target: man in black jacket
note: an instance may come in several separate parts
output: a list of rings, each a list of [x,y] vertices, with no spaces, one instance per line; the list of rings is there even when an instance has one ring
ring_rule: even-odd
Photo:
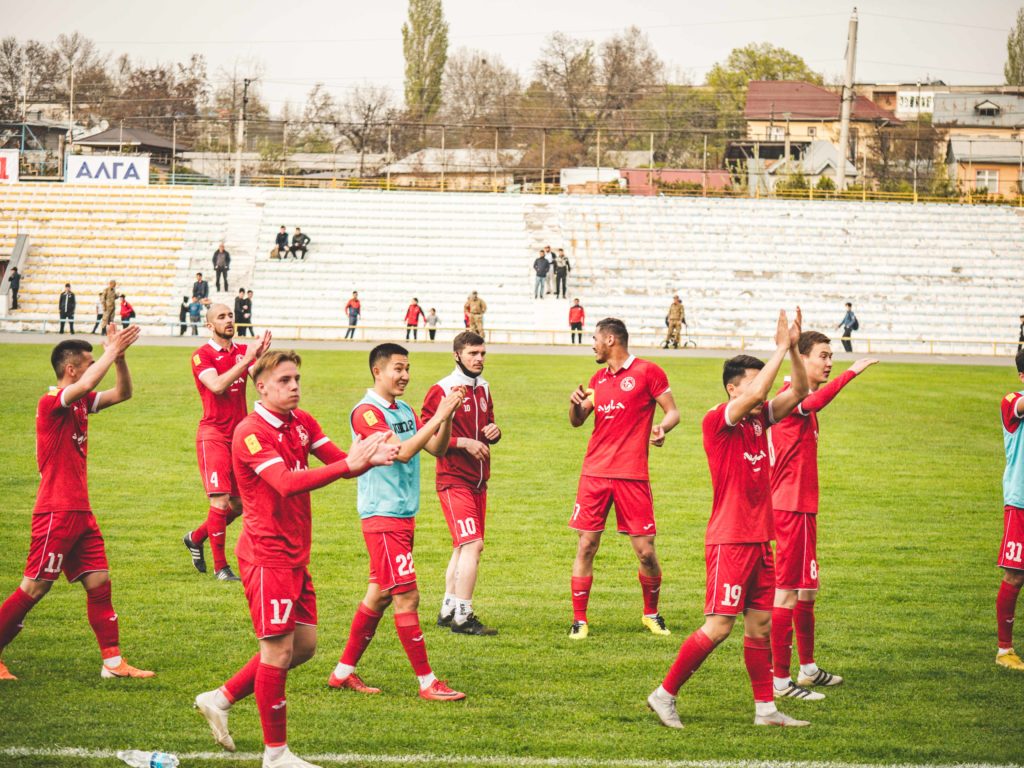
[[[11,309],[18,309],[18,295],[20,287],[20,282],[21,276],[17,267],[12,267],[9,279],[10,290],[12,298]]]
[[[571,265],[562,248],[559,248],[552,264],[555,274],[555,297],[567,298],[567,276],[571,269]]]
[[[282,225],[276,237],[276,241],[277,258],[280,259],[285,257],[289,249],[289,237],[286,230],[286,226]]]
[[[304,259],[307,253],[308,245],[311,241],[311,238],[301,232],[301,228],[296,228],[295,233],[292,238],[292,244],[289,250],[292,256],[298,259]],[[301,257],[299,254],[301,251]]]
[[[180,330],[179,335],[184,335],[187,329],[188,325],[187,319],[189,312],[190,298],[184,295],[179,310],[179,314]]]
[[[209,288],[208,281],[204,280],[202,273],[196,273],[196,280],[192,287],[192,295],[201,302],[205,299],[209,298]]]
[[[59,333],[63,335],[64,331],[65,321],[69,322],[71,335],[75,334],[74,325],[74,320],[76,303],[76,299],[69,283],[65,283],[64,290],[60,295],[59,302],[60,328]]]
[[[238,294],[234,300],[234,306],[233,310],[235,326],[238,330],[237,335],[242,336],[246,335],[246,327],[242,324],[244,323],[245,289],[240,287]]]
[[[223,277],[224,291],[229,290],[228,281],[228,274],[231,259],[230,254],[226,249],[223,241],[214,253],[212,261],[216,276],[216,286],[217,290],[221,290],[221,281]]]

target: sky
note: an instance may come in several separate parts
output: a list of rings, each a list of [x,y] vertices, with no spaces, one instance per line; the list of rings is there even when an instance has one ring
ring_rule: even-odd
[[[338,98],[364,81],[387,85],[401,102],[404,65],[400,31],[407,12],[406,0],[363,2],[317,0],[267,1],[176,0],[172,2],[105,0],[71,4],[65,0],[36,0],[32,3],[6,3],[0,35],[51,42],[58,34],[80,31],[114,57],[124,52],[145,63],[185,60],[194,52],[206,56],[211,79],[217,81],[219,71],[236,69],[241,78],[259,69],[262,94],[274,115],[288,102],[299,106],[315,83],[322,83]],[[644,30],[670,71],[699,84],[712,64],[724,60],[732,49],[753,42],[769,42],[797,53],[830,81],[842,76],[847,26],[854,2],[777,0],[722,0],[700,3],[677,0],[443,0],[449,26],[449,51],[465,47],[496,55],[528,81],[543,40],[555,31],[599,41],[633,24]],[[856,81],[913,83],[930,77],[952,84],[1002,84],[1007,36],[1022,0],[873,0],[858,2],[859,23]]]

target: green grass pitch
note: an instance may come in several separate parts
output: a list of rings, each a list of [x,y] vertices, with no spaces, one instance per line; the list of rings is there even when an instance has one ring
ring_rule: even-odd
[[[325,687],[366,582],[367,561],[354,507],[355,483],[343,481],[313,494],[314,542],[311,567],[318,593],[320,646],[316,658],[289,676],[289,742],[298,754],[348,753],[674,760],[799,760],[886,763],[1015,762],[1024,754],[1024,676],[995,667],[994,603],[999,573],[994,564],[1002,531],[999,399],[1017,384],[1012,367],[881,364],[856,381],[822,414],[820,553],[823,583],[818,605],[818,660],[849,679],[822,702],[785,702],[784,711],[813,721],[811,729],[756,729],[739,628],[681,691],[679,708],[687,729],[677,733],[661,727],[644,705],[688,633],[701,623],[704,587],[703,536],[712,494],[698,427],[703,413],[722,398],[719,359],[658,359],[668,372],[683,421],[651,460],[664,580],[661,608],[674,635],[661,639],[643,631],[635,560],[625,541],[609,533],[596,563],[589,641],[570,642],[569,576],[576,538],[566,527],[590,425],[573,431],[566,419],[568,393],[595,370],[591,358],[574,356],[511,356],[494,347],[487,366],[504,440],[493,451],[486,548],[474,606],[501,634],[494,638],[457,637],[433,626],[451,544],[433,489],[433,459],[425,457],[416,557],[428,651],[436,673],[469,696],[464,703],[421,702],[388,613],[359,670],[385,694],[367,698]],[[124,652],[131,662],[159,672],[150,681],[100,681],[98,650],[85,618],[84,590],[61,582],[29,616],[25,629],[3,656],[20,681],[0,685],[0,747],[152,748],[184,753],[214,749],[206,723],[189,707],[194,694],[222,683],[256,648],[240,584],[222,584],[194,573],[179,538],[206,515],[193,447],[199,408],[185,349],[142,347],[129,352],[135,399],[92,418],[89,461],[91,499],[107,542]],[[36,484],[33,414],[36,400],[52,382],[46,346],[2,346],[7,379],[0,416],[0,600],[17,585],[24,562]],[[339,444],[348,445],[347,414],[369,383],[364,353],[313,351],[304,354],[303,403]],[[413,351],[409,400],[417,409],[428,386],[451,369],[450,355]],[[232,729],[240,751],[260,750],[259,716],[251,699],[233,709]],[[97,761],[8,755],[0,765],[98,765]],[[228,529],[232,547],[241,522]]]

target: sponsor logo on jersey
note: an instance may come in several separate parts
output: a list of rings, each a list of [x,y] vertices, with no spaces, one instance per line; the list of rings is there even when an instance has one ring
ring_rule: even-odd
[[[634,378],[630,376],[626,376],[620,383],[620,389],[624,392],[628,392],[634,389],[636,385],[636,382]]]
[[[760,467],[757,466],[760,461],[766,458],[766,453],[762,450],[756,454],[752,454],[748,452],[744,452],[744,458],[754,466],[754,471],[760,471]]]
[[[299,424],[296,427],[296,433],[298,434],[301,444],[304,446],[308,445],[310,441],[308,432],[303,425]]]
[[[606,416],[613,416],[615,411],[620,410],[625,410],[625,404],[613,400],[609,402],[600,404],[596,408],[597,412]]]
[[[399,423],[394,426],[394,432],[399,435],[415,431],[415,421],[410,419]]]
[[[244,439],[244,443],[253,456],[263,449],[258,439],[255,434],[250,434]]]

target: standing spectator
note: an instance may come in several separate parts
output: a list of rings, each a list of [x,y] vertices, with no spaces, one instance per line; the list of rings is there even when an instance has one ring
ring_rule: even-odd
[[[253,325],[253,290],[248,290],[246,295],[244,321],[247,325],[250,336],[255,336]]]
[[[179,309],[179,321],[180,325],[179,336],[184,335],[188,327],[187,320],[190,302],[188,296],[183,296],[182,302]]]
[[[95,305],[95,310],[96,318],[94,326],[91,332],[92,334],[96,334],[101,327],[104,316],[104,292],[102,291],[98,293],[98,298]]]
[[[66,283],[59,299],[60,327],[59,333],[63,335],[64,331],[65,321],[69,322],[71,335],[75,334],[74,325],[74,320],[76,303],[76,299],[69,283]]]
[[[556,298],[567,298],[567,276],[571,269],[570,263],[564,252],[564,249],[560,248],[554,258],[553,266],[555,274],[555,294]]]
[[[577,344],[582,343],[583,337],[583,328],[585,321],[585,311],[578,298],[574,298],[573,303],[569,310],[569,322],[571,330],[572,343]]]
[[[463,310],[469,315],[469,330],[483,337],[483,317],[487,310],[487,306],[483,299],[479,297],[477,292],[473,291],[468,298]]]
[[[120,312],[121,323],[123,328],[127,328],[131,320],[136,316],[133,308],[124,294],[119,297],[121,301]]]
[[[426,316],[424,320],[425,327],[427,328],[430,340],[435,341],[436,332],[439,321],[435,308],[431,308]]]
[[[355,329],[361,314],[361,304],[358,298],[358,292],[353,291],[352,296],[345,306],[345,310],[348,318],[348,327],[344,339],[354,339]]]
[[[196,280],[192,287],[192,295],[200,301],[202,301],[209,298],[209,288],[208,281],[204,280],[202,273],[196,273]]]
[[[292,238],[292,244],[289,250],[293,257],[304,260],[308,249],[308,245],[311,241],[311,238],[301,232],[301,229],[297,227]],[[299,252],[301,252],[301,256],[298,256]]]
[[[543,254],[548,264],[549,269],[546,275],[546,294],[552,294],[553,270],[554,256],[550,245],[546,245]]]
[[[679,349],[680,338],[682,326],[687,324],[685,317],[685,308],[678,295],[674,295],[666,316],[667,334],[662,346],[667,349],[671,343],[673,348]]]
[[[411,303],[408,308],[405,316],[406,334],[406,340],[410,339],[410,331],[413,341],[417,339],[418,326],[420,319],[424,317],[421,307],[419,306],[417,298],[413,298]]]
[[[246,332],[243,319],[245,298],[245,288],[240,288],[238,294],[234,300],[233,314],[234,318],[234,324],[237,331],[237,335],[244,336]]]
[[[550,269],[550,265],[543,250],[540,250],[538,256],[533,263],[533,267],[535,274],[534,292],[533,297],[537,299],[544,299],[545,282]]]
[[[1024,313],[1020,317],[1019,341],[1017,353],[1018,351],[1018,355],[1024,347]]]
[[[202,308],[202,304],[198,297],[193,296],[188,307],[189,321],[192,331],[192,335],[198,335],[198,329],[201,317]]]
[[[101,294],[103,305],[103,320],[100,332],[102,335],[113,321],[116,305],[117,293],[116,289],[117,285],[115,280],[111,280],[106,288]]]
[[[852,303],[848,302],[845,304],[846,312],[842,320],[836,327],[842,327],[843,331],[842,344],[846,352],[852,352],[852,341],[851,337],[853,331],[859,330],[859,322],[855,314],[852,309]]]
[[[276,237],[275,246],[276,244],[277,258],[279,259],[284,258],[289,249],[289,237],[286,230],[286,226],[282,225]]]
[[[18,309],[18,295],[20,288],[21,275],[20,274],[17,267],[12,267],[9,279],[10,290],[12,298],[11,309]]]
[[[216,289],[221,291],[221,281],[223,277],[223,290],[229,290],[228,279],[228,273],[230,266],[231,257],[229,252],[225,249],[225,245],[222,241],[213,255],[212,261],[216,277]]]

